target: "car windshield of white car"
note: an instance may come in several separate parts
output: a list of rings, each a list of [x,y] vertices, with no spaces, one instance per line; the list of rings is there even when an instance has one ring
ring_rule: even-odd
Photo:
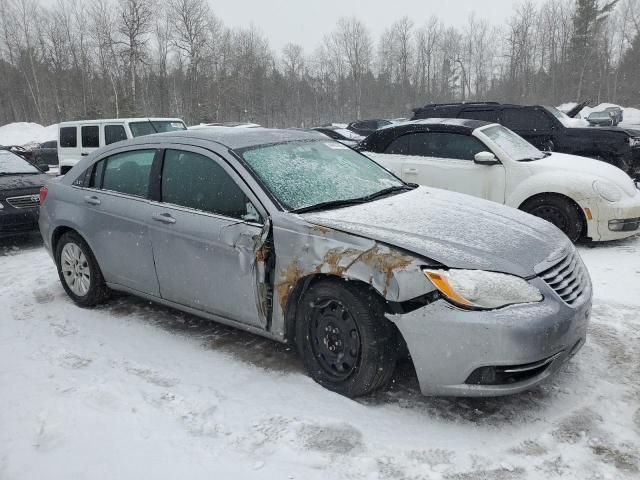
[[[0,176],[10,175],[33,174],[41,173],[40,171],[23,159],[16,155],[6,150],[0,150]]]
[[[286,210],[301,212],[301,210],[337,208],[341,206],[373,200],[383,195],[406,190],[412,188],[368,158],[337,142],[331,141],[304,141],[254,147],[238,151],[248,166],[260,180],[265,187]]]
[[[547,155],[539,150],[524,139],[510,130],[502,126],[492,126],[482,130],[482,133],[488,137],[509,156],[516,161],[529,161],[538,160],[546,157]]]

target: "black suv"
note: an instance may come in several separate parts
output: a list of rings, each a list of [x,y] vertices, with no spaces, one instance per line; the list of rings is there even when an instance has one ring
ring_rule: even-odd
[[[431,104],[415,109],[413,119],[440,118],[460,118],[481,120],[501,124],[515,132],[540,149],[583,156],[605,161],[619,167],[634,177],[640,179],[640,131],[615,127],[585,127],[575,126],[578,121],[552,107],[511,105],[492,102],[476,103]]]

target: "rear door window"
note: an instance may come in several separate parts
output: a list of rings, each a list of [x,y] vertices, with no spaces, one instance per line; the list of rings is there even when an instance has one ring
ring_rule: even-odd
[[[483,151],[488,151],[487,147],[474,137],[466,135],[458,134],[434,132],[421,132],[410,135],[409,142],[409,154],[413,156],[420,156],[473,161],[476,154]]]
[[[126,131],[123,125],[105,125],[104,128],[105,141],[105,145],[109,145],[117,142],[122,141],[127,139]]]
[[[97,148],[100,146],[99,139],[99,126],[84,126],[81,128],[82,144],[82,148]]]
[[[497,123],[498,119],[497,110],[467,110],[462,112],[459,116],[461,118],[479,120],[493,123]]]
[[[77,127],[73,126],[74,127],[64,127],[60,128],[60,146],[63,148],[77,148]]]
[[[208,157],[190,151],[166,150],[163,165],[161,188],[163,202],[192,209],[234,218],[241,219],[247,214],[247,197],[241,189],[220,164]]]
[[[508,108],[503,110],[500,123],[504,126],[515,131],[526,131],[549,130],[552,125],[550,119],[541,111],[529,108],[522,108],[518,109],[512,108]]]
[[[104,160],[106,163],[101,181],[98,177],[99,173],[100,161],[96,167],[95,185],[101,185],[102,189],[144,198],[148,196],[150,174],[156,152],[155,150],[136,150],[122,153],[111,156]]]

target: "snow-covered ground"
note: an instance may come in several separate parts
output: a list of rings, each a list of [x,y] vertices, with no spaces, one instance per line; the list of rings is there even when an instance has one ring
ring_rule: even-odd
[[[0,145],[33,145],[57,139],[58,135],[58,125],[56,124],[46,127],[36,123],[18,122],[0,126]]]
[[[52,262],[36,238],[0,242],[0,478],[4,480],[55,479],[348,479],[611,479],[640,478],[640,237],[617,243],[580,247],[595,283],[595,301],[588,343],[563,372],[549,383],[530,392],[506,398],[476,400],[421,397],[410,365],[401,367],[390,390],[355,402],[322,389],[306,376],[296,355],[288,347],[127,296],[118,296],[102,307],[87,311],[72,305],[60,285]]]

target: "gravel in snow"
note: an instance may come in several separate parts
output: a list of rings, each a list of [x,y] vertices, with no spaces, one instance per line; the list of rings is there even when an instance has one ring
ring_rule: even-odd
[[[389,390],[355,402],[322,389],[306,376],[296,355],[286,346],[128,296],[117,296],[102,307],[86,311],[73,305],[62,290],[50,258],[35,238],[0,242],[0,478],[4,480],[53,479],[227,478],[240,479],[539,479],[640,479],[640,237],[617,243],[580,247],[596,286],[593,317],[586,346],[552,381],[530,392],[505,398],[481,400],[421,397],[410,364],[401,366]]]

